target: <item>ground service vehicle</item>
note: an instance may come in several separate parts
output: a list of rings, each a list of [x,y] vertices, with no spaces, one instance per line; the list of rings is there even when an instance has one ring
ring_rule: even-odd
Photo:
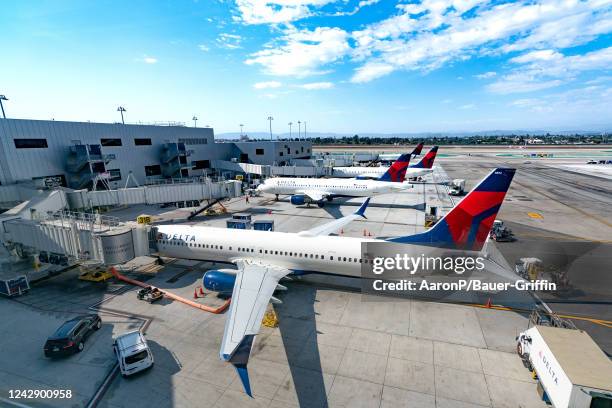
[[[511,242],[515,240],[513,235],[512,230],[505,225],[502,220],[495,220],[491,229],[490,234],[490,238],[497,242]]]
[[[517,352],[527,367],[537,375],[538,385],[538,390],[544,401],[549,402],[556,408],[612,408],[612,362],[585,331],[580,330],[536,325],[521,333],[517,338]]]
[[[121,334],[114,340],[113,349],[117,357],[121,374],[125,377],[147,369],[154,365],[154,359],[150,349],[144,336],[139,330]]]
[[[86,315],[77,317],[66,322],[56,330],[54,334],[48,338],[44,346],[44,353],[46,357],[50,357],[67,355],[82,351],[86,340],[92,332],[101,328],[101,318],[97,315]]]
[[[152,303],[156,301],[161,299],[163,296],[163,294],[160,289],[154,287],[148,286],[148,287],[140,289],[137,293],[137,298],[140,300],[144,300],[150,302],[148,303]]]
[[[463,179],[454,179],[451,184],[449,190],[449,194],[453,196],[458,196],[462,195],[465,191],[465,180]]]

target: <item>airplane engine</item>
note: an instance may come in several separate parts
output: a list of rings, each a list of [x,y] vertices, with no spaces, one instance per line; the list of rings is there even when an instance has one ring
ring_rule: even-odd
[[[311,201],[304,195],[292,195],[290,198],[290,200],[291,204],[296,205],[303,205]]]
[[[228,294],[232,293],[236,278],[237,271],[232,269],[222,269],[220,270],[210,270],[205,273],[202,279],[202,285],[208,290]]]

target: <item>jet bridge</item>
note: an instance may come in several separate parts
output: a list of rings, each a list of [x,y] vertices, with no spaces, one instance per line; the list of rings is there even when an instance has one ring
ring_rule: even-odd
[[[235,197],[241,195],[241,183],[236,181],[213,182],[209,179],[197,180],[174,182],[115,190],[94,191],[65,189],[43,190],[33,188],[29,190],[15,189],[6,190],[0,197],[14,198],[24,201],[0,216],[0,244],[22,257],[29,255],[38,256],[43,262],[60,260],[59,264],[86,261],[93,261],[108,265],[112,265],[124,263],[136,257],[149,254],[149,235],[150,227],[134,222],[123,223],[116,218],[89,212],[75,212],[70,209],[90,209],[101,207],[141,204],[156,204],[172,202],[211,200]]]

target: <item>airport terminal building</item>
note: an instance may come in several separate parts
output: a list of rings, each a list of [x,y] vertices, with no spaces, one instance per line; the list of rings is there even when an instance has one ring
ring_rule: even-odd
[[[158,125],[120,124],[11,119],[0,119],[0,185],[31,181],[40,187],[60,185],[77,189],[91,187],[96,180],[106,180],[111,188],[124,187],[129,176],[132,180],[129,184],[146,184],[164,179],[188,178],[216,174],[215,161],[222,161],[283,166],[295,159],[306,159],[311,157],[311,143],[306,141],[291,141],[215,142],[213,128],[200,128],[177,125],[162,126]]]

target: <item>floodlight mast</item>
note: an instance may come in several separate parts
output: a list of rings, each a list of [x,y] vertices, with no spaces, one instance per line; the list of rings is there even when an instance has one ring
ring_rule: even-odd
[[[125,124],[124,119],[124,112],[128,111],[122,106],[119,106],[117,109],[117,111],[119,111],[121,115],[122,124]]]

